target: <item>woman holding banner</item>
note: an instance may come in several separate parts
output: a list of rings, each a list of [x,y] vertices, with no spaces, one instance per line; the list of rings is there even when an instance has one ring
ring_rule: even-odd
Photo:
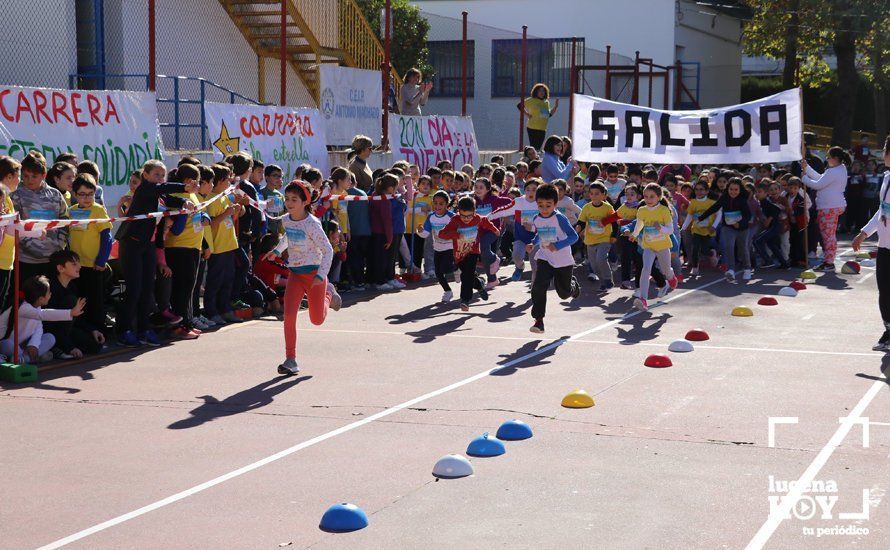
[[[542,83],[536,83],[532,89],[530,97],[526,98],[522,107],[528,120],[527,123],[527,131],[530,145],[536,150],[540,150],[545,139],[549,119],[556,113],[559,105],[559,99],[556,100],[552,109],[549,100],[550,92],[548,87]]]
[[[848,153],[838,146],[829,148],[827,159],[828,168],[821,174],[807,164],[806,160],[801,160],[801,166],[804,173],[802,179],[807,186],[817,191],[816,202],[818,224],[822,239],[824,256],[822,264],[813,269],[816,271],[835,272],[834,262],[837,249],[836,235],[839,216],[846,210],[846,201],[844,195],[848,180],[847,166],[851,164],[851,159]]]

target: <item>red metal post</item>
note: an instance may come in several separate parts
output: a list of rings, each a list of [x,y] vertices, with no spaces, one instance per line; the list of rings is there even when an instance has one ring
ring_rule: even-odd
[[[664,77],[663,106],[664,111],[669,109],[669,104],[670,88],[669,84],[670,78],[670,67],[665,67]]]
[[[573,37],[572,40],[570,78],[569,112],[568,127],[568,132],[571,137],[572,134],[573,126],[574,96],[576,89],[576,57],[577,37]]]
[[[611,59],[611,45],[607,44],[606,46],[605,75],[605,99],[610,100],[611,98],[611,78],[610,73]]]
[[[632,97],[632,103],[638,106],[639,102],[639,82],[640,72],[639,68],[640,60],[640,52],[636,50],[635,54],[634,71],[634,85]]]
[[[155,0],[148,0],[148,53],[149,91],[156,91],[156,52],[155,19]]]
[[[20,364],[19,349],[19,302],[20,280],[20,248],[19,231],[15,228],[14,237],[14,248],[15,256],[14,260],[13,289],[13,296],[12,313],[14,326],[13,333],[14,331],[13,364]],[[18,216],[14,219],[18,223]]]
[[[282,106],[286,105],[287,75],[286,71],[287,65],[287,38],[286,34],[287,20],[287,0],[281,0],[280,12],[280,99],[279,104]]]
[[[521,153],[524,148],[525,116],[525,108],[524,103],[527,84],[526,81],[527,59],[527,26],[523,24],[522,31],[522,49],[519,103],[519,115],[520,119],[519,126],[519,147],[518,149]]]
[[[391,65],[391,0],[386,0],[385,5],[385,27],[384,60],[382,69],[383,75],[383,107],[382,130],[382,147],[388,147],[388,141],[389,96]]]
[[[653,86],[654,74],[654,63],[651,58],[649,61],[649,69],[648,96],[647,103],[648,107],[652,107]]]
[[[466,116],[467,112],[467,57],[468,53],[467,30],[467,24],[468,12],[463,10],[462,15],[462,63],[461,67],[462,95],[461,110],[462,116]]]

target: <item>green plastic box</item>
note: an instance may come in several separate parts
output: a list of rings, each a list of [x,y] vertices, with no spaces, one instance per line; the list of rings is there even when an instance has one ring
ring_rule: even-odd
[[[15,383],[34,382],[38,381],[38,373],[36,365],[26,364],[1,363],[0,366],[0,379],[6,381]]]

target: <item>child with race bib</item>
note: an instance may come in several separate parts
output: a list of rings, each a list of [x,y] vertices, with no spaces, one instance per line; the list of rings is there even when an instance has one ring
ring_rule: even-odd
[[[447,192],[443,190],[435,191],[432,200],[432,210],[422,224],[418,224],[416,228],[417,235],[423,239],[429,239],[434,251],[434,267],[435,277],[443,289],[442,303],[449,303],[454,296],[446,276],[454,272],[454,258],[452,241],[441,238],[440,233],[447,225],[455,214],[447,209],[450,199]]]
[[[618,216],[613,207],[607,200],[607,187],[601,182],[595,182],[590,184],[588,193],[590,200],[581,210],[578,220],[578,231],[583,230],[584,237],[583,242],[585,246],[592,276],[600,283],[599,292],[606,292],[613,287],[612,272],[608,257],[612,244],[616,242]]]
[[[474,289],[478,291],[480,298],[484,301],[488,299],[488,293],[485,287],[484,279],[476,276],[476,265],[480,258],[480,241],[482,235],[498,235],[498,229],[488,219],[481,216],[476,212],[476,204],[472,197],[468,196],[460,198],[457,204],[458,212],[439,233],[439,237],[443,239],[451,239],[453,248],[454,258],[460,273],[461,282],[460,307],[462,311],[469,311],[469,302],[472,297]]]
[[[321,325],[325,320],[329,307],[335,311],[340,309],[342,301],[333,284],[328,282],[327,275],[333,261],[333,249],[320,221],[309,213],[314,197],[309,185],[299,180],[293,180],[285,189],[285,207],[288,213],[282,219],[285,236],[271,252],[266,254],[265,259],[273,259],[288,250],[287,265],[290,271],[284,297],[284,328],[286,359],[278,368],[279,374],[294,375],[300,372],[296,360],[297,316],[303,296],[308,296],[308,306],[310,321],[315,325]]]
[[[654,263],[657,259],[659,268],[671,289],[677,288],[678,280],[671,266],[671,250],[672,244],[670,236],[673,232],[673,220],[671,211],[664,198],[662,187],[655,183],[651,183],[646,185],[643,191],[644,204],[638,208],[636,225],[632,234],[634,238],[639,241],[643,249],[642,257],[643,263],[640,281],[640,296],[634,300],[634,306],[641,311],[648,311],[648,297],[649,281]]]

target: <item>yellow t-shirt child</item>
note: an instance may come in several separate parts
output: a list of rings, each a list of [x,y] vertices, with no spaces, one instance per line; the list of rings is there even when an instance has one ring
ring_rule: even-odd
[[[13,269],[15,253],[15,239],[13,234],[7,231],[4,235],[0,244],[0,270],[9,271]],[[15,213],[14,205],[8,193],[5,198],[5,214],[10,214]]]
[[[168,233],[164,240],[164,244],[165,248],[187,248],[201,250],[204,231],[203,221],[205,216],[204,212],[198,211],[187,215],[185,227],[179,235],[175,235],[172,231]],[[196,194],[192,193],[177,193],[172,196],[185,199],[190,201],[194,204],[199,204],[200,202]]]
[[[625,203],[618,208],[617,213],[621,220],[632,220],[636,219],[637,215],[638,207],[630,207]]]
[[[106,229],[110,230],[112,226],[111,222],[103,222],[82,225],[78,224],[69,226],[69,248],[78,254],[82,267],[95,268],[95,261],[99,252],[101,243],[101,232]],[[83,208],[77,205],[72,206],[69,210],[70,217],[75,220],[96,219],[110,218],[104,206],[95,203],[88,208]]]
[[[609,203],[604,201],[600,205],[596,206],[589,202],[581,210],[578,221],[586,224],[584,232],[584,244],[588,246],[597,244],[608,243],[612,236],[612,223],[603,224],[601,220],[606,217],[611,215],[615,212],[613,206]]]
[[[212,246],[213,250],[213,254],[221,254],[237,249],[237,241],[233,217],[229,216],[216,225],[211,231],[213,241]],[[223,213],[232,204],[226,195],[209,204],[207,210],[210,217],[213,218]]]
[[[697,220],[693,217],[691,221],[691,233],[702,236],[714,236],[716,232],[713,226],[717,214],[713,214],[702,220]],[[687,215],[692,216],[704,212],[713,205],[716,201],[708,198],[702,199],[692,198],[687,209]]]
[[[638,240],[640,244],[644,249],[659,250],[669,249],[671,246],[670,233],[662,233],[662,228],[671,226],[673,221],[670,209],[662,204],[659,204],[651,209],[645,205],[638,208],[637,215],[637,226],[635,230],[638,235]]]

